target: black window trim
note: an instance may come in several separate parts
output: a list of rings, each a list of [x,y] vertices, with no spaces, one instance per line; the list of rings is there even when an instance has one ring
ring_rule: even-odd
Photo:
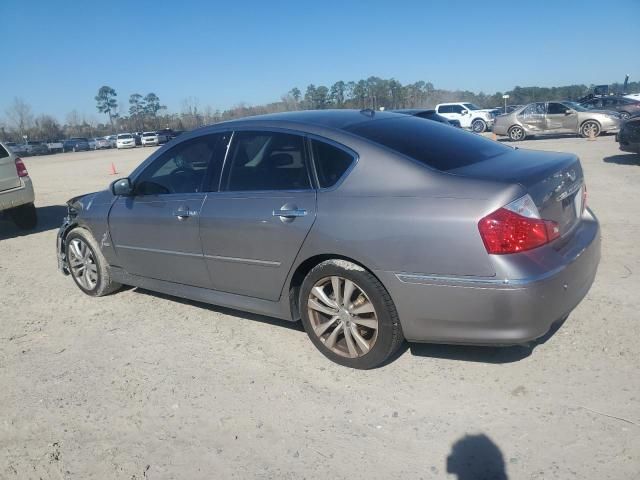
[[[231,137],[224,160],[219,184],[217,194],[235,195],[240,194],[263,194],[272,195],[277,192],[288,193],[312,192],[317,190],[317,186],[312,170],[314,170],[311,160],[306,141],[307,133],[286,128],[257,126],[243,126],[234,128]],[[227,178],[229,171],[228,158],[229,152],[233,144],[236,134],[244,132],[258,132],[281,133],[298,136],[302,138],[303,144],[303,150],[305,157],[303,160],[307,168],[307,174],[311,188],[301,189],[269,190],[222,190],[223,181]]]
[[[313,134],[306,134],[308,146],[311,162],[313,166],[313,176],[315,181],[315,185],[318,192],[330,192],[337,189],[346,179],[359,161],[359,156],[357,152],[346,146],[328,138]],[[318,179],[316,161],[311,142],[313,140],[325,143],[334,147],[353,157],[350,165],[334,184],[329,187],[321,187]]]

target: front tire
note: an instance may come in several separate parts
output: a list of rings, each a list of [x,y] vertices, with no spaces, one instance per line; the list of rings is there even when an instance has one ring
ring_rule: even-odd
[[[121,284],[112,281],[107,261],[90,232],[82,228],[74,228],[67,236],[65,240],[65,251],[70,273],[77,286],[87,295],[98,297],[110,294],[121,288]]]
[[[404,339],[396,308],[388,292],[375,276],[358,265],[344,260],[336,260],[324,261],[312,269],[303,282],[299,298],[300,311],[304,327],[313,344],[329,359],[341,365],[358,369],[370,369],[380,366],[396,351]]]
[[[486,131],[487,130],[487,126],[485,122],[481,119],[477,119],[473,121],[471,126],[474,133],[482,133]]]
[[[9,214],[12,220],[17,227],[22,230],[33,230],[37,225],[37,211],[35,206],[32,202],[28,204],[22,205],[9,210]]]
[[[622,120],[627,120],[630,116],[631,115],[627,112],[623,111],[624,112],[619,112]]]
[[[521,141],[525,139],[526,137],[526,133],[523,128],[517,125],[515,125],[510,128],[508,132],[508,135],[511,141]]]
[[[580,132],[581,136],[585,138],[594,137],[594,138],[600,135],[601,131],[601,127],[600,127],[599,123],[593,120],[586,120],[580,128]]]

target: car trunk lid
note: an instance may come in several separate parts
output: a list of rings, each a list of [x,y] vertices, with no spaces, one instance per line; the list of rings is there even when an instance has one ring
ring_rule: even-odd
[[[561,236],[566,234],[578,223],[583,207],[584,176],[580,161],[575,155],[563,153],[553,153],[515,149],[511,152],[505,153],[475,164],[450,171],[449,173],[475,178],[522,185],[534,201],[542,219],[554,221],[558,224]]]

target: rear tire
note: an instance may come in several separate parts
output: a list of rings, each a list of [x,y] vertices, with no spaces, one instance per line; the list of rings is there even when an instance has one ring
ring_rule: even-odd
[[[511,127],[508,131],[508,135],[511,141],[521,141],[525,139],[526,137],[526,133],[523,128],[517,125]]]
[[[37,225],[37,211],[34,204],[30,203],[13,208],[9,210],[9,214],[12,220],[17,227],[22,230],[33,230]]]
[[[90,296],[98,297],[110,294],[120,289],[122,285],[112,280],[110,275],[109,266],[96,241],[88,230],[81,228],[74,228],[65,239],[65,252],[69,270],[74,281],[81,291]]]
[[[624,112],[619,112],[622,120],[627,120],[630,116],[631,115],[627,112],[623,111]]]
[[[304,328],[312,342],[327,358],[341,365],[357,369],[371,369],[384,364],[397,350],[404,339],[396,308],[388,292],[376,277],[359,265],[343,260],[336,259],[322,262],[311,270],[303,281],[299,297],[299,307]]]

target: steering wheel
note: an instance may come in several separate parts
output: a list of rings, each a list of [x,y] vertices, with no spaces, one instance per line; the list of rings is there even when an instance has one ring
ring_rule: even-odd
[[[190,167],[179,167],[170,174],[169,181],[173,193],[185,193],[191,191],[198,191],[200,179],[198,174]]]

